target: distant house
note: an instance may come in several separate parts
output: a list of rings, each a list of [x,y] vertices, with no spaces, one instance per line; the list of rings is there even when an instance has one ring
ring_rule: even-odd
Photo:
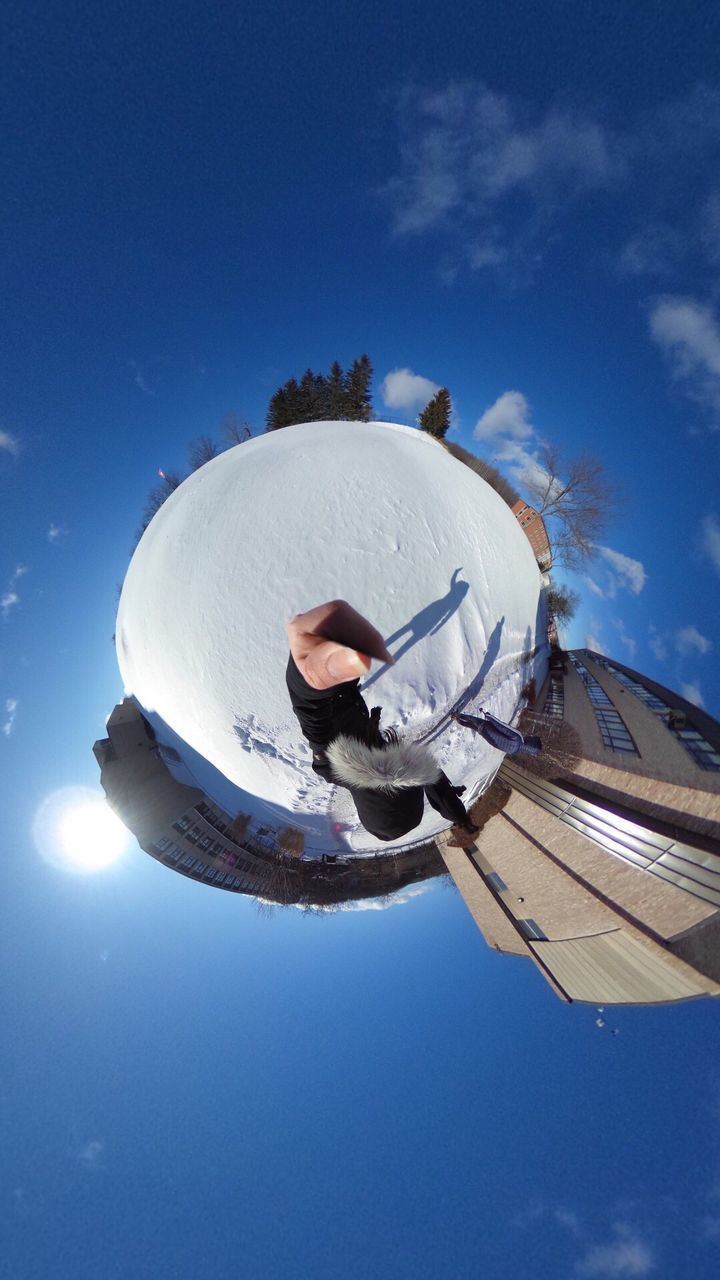
[[[545,524],[542,518],[537,511],[520,498],[511,508],[529,540],[539,567],[544,571],[550,567],[552,556],[550,545]]]

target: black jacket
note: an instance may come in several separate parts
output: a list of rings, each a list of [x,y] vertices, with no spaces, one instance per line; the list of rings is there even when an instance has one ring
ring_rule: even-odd
[[[369,747],[360,740],[369,722],[369,712],[359,689],[359,680],[344,682],[325,690],[316,690],[306,682],[290,654],[286,672],[287,685],[293,708],[305,737],[316,755],[323,752],[325,758],[313,764],[313,769],[330,784],[345,787],[352,795],[361,825],[380,840],[395,840],[413,830],[422,821],[425,799],[450,822],[463,824],[470,820],[456,791],[438,765],[427,747],[402,740],[381,750]]]

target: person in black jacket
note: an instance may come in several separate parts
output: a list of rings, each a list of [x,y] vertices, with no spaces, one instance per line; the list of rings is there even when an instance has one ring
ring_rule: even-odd
[[[465,787],[453,787],[426,746],[404,741],[393,728],[380,732],[380,706],[369,711],[357,686],[370,669],[372,657],[391,664],[393,660],[377,630],[344,600],[333,600],[294,617],[287,625],[290,653],[285,676],[293,710],[313,751],[313,770],[331,784],[349,789],[362,825],[371,834],[382,841],[397,840],[422,822],[425,798],[443,816],[472,835],[477,831],[459,797]]]

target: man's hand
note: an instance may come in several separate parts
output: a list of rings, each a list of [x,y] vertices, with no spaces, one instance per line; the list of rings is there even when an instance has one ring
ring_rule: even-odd
[[[394,660],[386,648],[380,633],[344,600],[333,600],[304,613],[296,615],[287,625],[290,650],[298,668],[309,685],[318,690],[365,676],[370,669],[372,657],[391,664]]]

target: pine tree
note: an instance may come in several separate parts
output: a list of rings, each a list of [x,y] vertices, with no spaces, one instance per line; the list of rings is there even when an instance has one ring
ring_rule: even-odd
[[[328,420],[343,420],[346,415],[346,398],[347,394],[346,383],[346,377],[337,359],[332,365],[326,380],[326,408]]]
[[[450,393],[447,388],[440,388],[428,403],[419,416],[418,422],[421,429],[427,432],[437,439],[444,439],[449,428],[452,409]]]
[[[352,420],[369,421],[372,415],[371,392],[370,387],[373,370],[367,355],[362,355],[345,374],[338,361],[334,361],[327,376],[307,368],[299,382],[293,377],[274,393],[269,402],[266,418],[266,432],[294,424],[318,420]]]
[[[373,370],[367,355],[363,354],[360,358],[355,360],[347,375],[346,382],[346,417],[351,420],[369,421],[372,415],[371,391],[370,386]]]
[[[295,378],[291,378],[275,392],[270,401],[266,418],[266,431],[270,431],[296,424],[300,421],[301,401],[300,389]]]
[[[309,367],[300,380],[299,389],[298,415],[294,421],[300,423],[321,420],[325,417],[326,398],[325,379],[323,375],[314,373]]]
[[[273,394],[270,400],[266,416],[266,432],[278,429],[287,424],[283,421],[284,413],[284,407],[285,393],[283,388],[279,388]]]

